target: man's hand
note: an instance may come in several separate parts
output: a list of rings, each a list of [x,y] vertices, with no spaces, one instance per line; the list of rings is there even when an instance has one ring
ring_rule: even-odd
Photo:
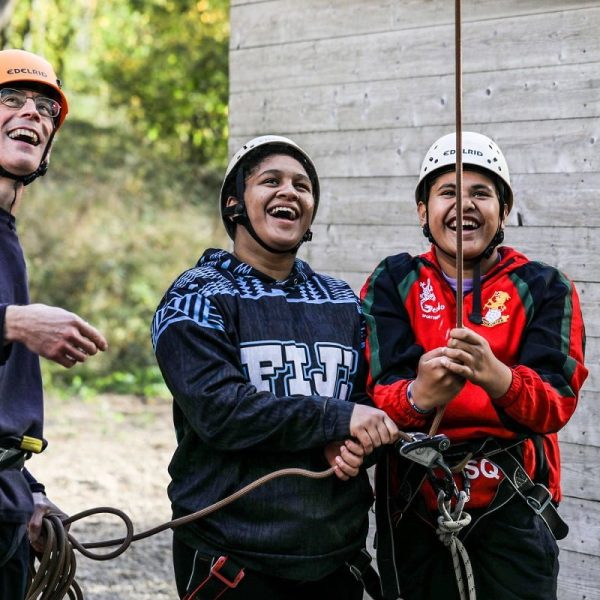
[[[335,475],[340,479],[344,481],[356,476],[360,472],[360,468],[364,460],[365,452],[362,446],[352,440],[329,442],[325,448],[325,456],[329,465],[333,467]]]
[[[398,440],[399,435],[399,431],[393,420],[383,411],[374,407],[360,404],[355,404],[351,417],[350,426],[350,433],[363,447],[365,454],[371,454],[374,449],[385,444],[390,444]]]
[[[67,368],[74,366],[78,362],[82,363],[90,356],[107,349],[108,345],[103,335],[95,328],[75,314],[61,308],[38,304],[29,305],[11,305],[6,308],[4,338],[6,342],[20,341],[31,351],[45,358],[58,363]]]
[[[62,520],[68,517],[63,512],[46,497],[42,492],[33,493],[34,507],[34,512],[28,524],[28,534],[30,543],[36,552],[43,552],[45,547],[46,541],[42,526],[44,516],[48,514],[55,514]]]

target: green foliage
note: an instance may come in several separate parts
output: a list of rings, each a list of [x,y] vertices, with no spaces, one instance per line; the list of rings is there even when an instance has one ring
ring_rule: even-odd
[[[87,123],[70,121],[61,131],[56,142],[49,173],[29,188],[19,215],[18,227],[28,259],[32,300],[59,306],[75,312],[99,328],[109,338],[109,351],[70,371],[56,365],[45,364],[46,385],[88,395],[94,390],[134,393],[153,396],[166,393],[151,349],[149,329],[154,310],[167,287],[180,272],[194,264],[206,246],[223,246],[226,242],[216,207],[221,174],[207,168],[201,169],[157,156],[122,128],[100,129]]]
[[[21,47],[42,54],[52,63],[64,83],[67,94],[88,95],[83,107],[74,102],[73,107],[76,116],[98,122],[110,125],[123,114],[139,135],[152,143],[155,151],[187,162],[222,167],[226,159],[228,79],[229,0],[20,0],[15,6],[10,26],[4,33],[6,46]]]
[[[227,114],[228,82],[227,66],[228,48],[228,2],[224,0],[169,0],[148,2],[122,1],[102,3],[101,13],[109,14],[116,10],[120,13],[119,20],[100,19],[97,35],[104,39],[103,55],[98,61],[100,77],[111,82],[110,105],[116,107],[126,107],[131,121],[150,140],[160,147],[168,146],[179,158],[187,161],[198,160],[203,163],[222,164],[226,158]]]
[[[12,4],[10,24],[1,33],[4,46],[24,48],[47,57],[61,78],[70,103],[70,114],[56,139],[48,175],[28,188],[19,215],[19,230],[28,259],[32,300],[71,309],[99,328],[109,338],[109,352],[69,371],[44,360],[45,382],[54,394],[76,392],[85,397],[100,391],[135,393],[152,396],[166,392],[151,349],[149,331],[152,315],[165,289],[181,271],[194,264],[205,246],[227,244],[216,210],[218,191],[227,155],[228,35],[228,0],[21,0]]]
[[[14,9],[8,29],[4,35],[8,47],[22,48],[41,53],[49,60],[58,74],[64,73],[69,48],[73,45],[78,32],[77,28],[78,24],[84,21],[89,10],[88,3],[69,0],[20,0],[13,5]]]

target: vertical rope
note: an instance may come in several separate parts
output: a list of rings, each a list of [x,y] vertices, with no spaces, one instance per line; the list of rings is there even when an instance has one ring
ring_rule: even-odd
[[[455,109],[456,131],[456,217],[457,221],[456,234],[456,327],[460,329],[463,325],[463,233],[462,221],[463,207],[462,203],[463,181],[462,140],[462,61],[461,0],[455,0]]]
[[[456,262],[456,328],[463,327],[463,274],[464,270],[463,263],[463,231],[462,222],[463,206],[462,202],[463,184],[462,137],[462,61],[461,0],[455,0],[455,109],[456,131]],[[445,406],[438,408],[428,435],[432,436],[436,434],[445,411]]]
[[[464,270],[463,247],[463,229],[462,225],[463,205],[462,201],[463,189],[462,130],[462,69],[461,0],[455,0],[455,92],[456,114],[456,202],[455,206],[456,216],[456,328],[463,328],[463,276]],[[455,512],[450,513],[450,500],[447,501],[447,506],[443,506],[444,498],[444,492],[440,493],[438,500],[441,515],[438,520],[438,527],[437,532],[441,540],[450,550],[461,600],[476,600],[476,593],[473,573],[471,563],[465,547],[457,536],[461,529],[470,523],[471,518],[468,513],[463,512],[464,503],[469,499],[463,490],[459,495]],[[430,431],[430,436],[436,433],[445,411],[445,406],[438,409]],[[464,574],[461,567],[461,558],[464,566]]]

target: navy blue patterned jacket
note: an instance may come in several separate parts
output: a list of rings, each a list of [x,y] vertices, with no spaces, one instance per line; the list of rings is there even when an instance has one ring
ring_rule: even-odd
[[[163,297],[153,320],[152,337],[158,363],[174,398],[174,418],[178,445],[169,468],[172,481],[168,489],[175,517],[189,514],[221,499],[262,476],[285,467],[300,467],[318,471],[328,468],[323,449],[329,441],[347,439],[353,401],[370,403],[364,394],[364,327],[358,299],[345,282],[313,272],[309,265],[297,259],[289,278],[279,282],[243,263],[224,250],[207,250],[194,268],[182,274]],[[374,497],[365,472],[345,483],[335,477],[319,480],[288,476],[270,482],[201,521],[176,530],[177,537],[206,555],[228,554],[249,568],[293,579],[316,580],[332,572],[364,546],[368,525],[367,513]]]

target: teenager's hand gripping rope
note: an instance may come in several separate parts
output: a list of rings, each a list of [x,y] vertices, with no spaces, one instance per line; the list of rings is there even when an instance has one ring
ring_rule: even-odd
[[[40,564],[36,571],[32,560],[31,570],[31,581],[25,600],[61,600],[67,595],[72,600],[83,600],[82,591],[74,579],[76,568],[75,549],[88,558],[101,561],[115,558],[127,550],[131,543],[159,533],[167,529],[172,529],[202,518],[226,506],[260,486],[274,479],[285,476],[299,476],[314,479],[324,479],[334,474],[333,468],[317,472],[299,468],[286,468],[268,474],[254,481],[227,497],[207,507],[189,515],[175,519],[135,535],[132,522],[128,515],[118,509],[110,507],[99,507],[82,511],[62,521],[55,515],[45,516],[43,523],[47,541],[44,551],[39,557]],[[71,533],[66,533],[65,528],[75,522],[95,514],[113,514],[124,522],[126,529],[126,537],[91,543],[80,543]],[[91,552],[90,549],[114,547],[118,548],[106,553]],[[403,432],[399,432],[400,438],[408,442],[413,441],[413,437]]]

